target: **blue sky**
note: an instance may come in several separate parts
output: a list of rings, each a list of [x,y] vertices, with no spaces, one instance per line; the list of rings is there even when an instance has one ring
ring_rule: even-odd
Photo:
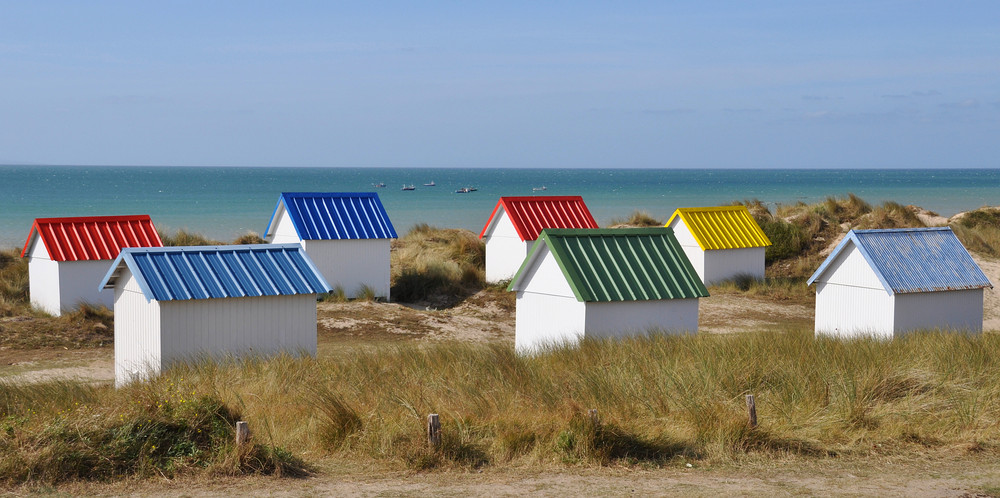
[[[1000,155],[1000,3],[991,1],[687,2],[229,2],[28,2],[0,1],[0,163],[147,165],[736,168],[773,167],[998,167]]]

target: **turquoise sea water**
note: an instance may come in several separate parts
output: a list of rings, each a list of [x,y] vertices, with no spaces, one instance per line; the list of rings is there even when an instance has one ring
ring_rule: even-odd
[[[160,230],[188,229],[221,240],[231,240],[244,232],[264,232],[281,191],[377,191],[400,235],[418,222],[480,231],[500,196],[527,195],[581,195],[601,225],[640,209],[665,220],[676,207],[718,205],[737,200],[757,198],[770,204],[818,201],[827,197],[855,193],[873,204],[886,200],[919,205],[946,216],[985,205],[1000,205],[1000,169],[846,170],[799,170],[497,169],[372,168],[311,168],[0,166],[0,247],[22,246],[35,217],[130,214],[149,214]],[[477,187],[477,192],[455,194],[460,187]],[[401,191],[403,185],[415,185],[415,191]],[[377,182],[385,182],[386,188],[372,188]],[[436,187],[422,186],[434,180]]]

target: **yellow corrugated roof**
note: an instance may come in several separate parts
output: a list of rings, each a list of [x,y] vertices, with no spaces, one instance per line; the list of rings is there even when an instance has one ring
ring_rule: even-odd
[[[729,206],[689,208],[678,208],[667,222],[666,226],[670,226],[679,215],[700,246],[704,250],[749,248],[770,246],[771,242],[750,214],[746,207],[741,205]]]

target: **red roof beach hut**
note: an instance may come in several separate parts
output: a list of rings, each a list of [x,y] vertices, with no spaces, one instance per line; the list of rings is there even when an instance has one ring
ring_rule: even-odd
[[[480,235],[486,246],[486,279],[492,283],[512,278],[528,255],[543,229],[582,228],[596,229],[598,226],[581,196],[530,196],[528,197],[501,197],[498,202]]]
[[[125,247],[162,247],[162,242],[148,214],[131,216],[110,216],[47,218],[39,218],[34,221],[21,255],[29,260],[29,291],[32,304],[56,316],[83,303],[113,307],[114,293],[99,291],[98,285],[112,262]]]

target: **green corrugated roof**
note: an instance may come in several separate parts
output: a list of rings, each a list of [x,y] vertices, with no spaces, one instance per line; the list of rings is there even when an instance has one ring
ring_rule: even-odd
[[[681,248],[670,227],[622,229],[544,229],[533,249],[507,289],[514,290],[526,269],[544,244],[551,251],[578,300],[588,302],[633,301],[708,297],[708,292]]]

